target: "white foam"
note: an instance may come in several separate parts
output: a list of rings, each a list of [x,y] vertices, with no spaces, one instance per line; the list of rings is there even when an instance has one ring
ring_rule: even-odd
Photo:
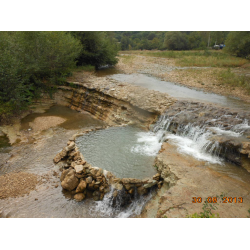
[[[214,164],[216,163],[221,164],[222,162],[223,161],[219,158],[215,156],[213,156],[203,151],[201,146],[199,142],[195,141],[192,140],[186,137],[179,136],[177,135],[171,134],[166,137],[168,138],[170,143],[172,143],[177,146],[179,152],[185,154],[190,155],[195,158],[199,160],[207,161]]]
[[[218,127],[210,127],[211,131],[212,131],[219,135],[224,135],[236,137],[239,137],[243,134],[241,133],[234,132],[231,130],[227,130],[227,131],[222,129]]]
[[[162,144],[156,134],[152,132],[141,132],[137,133],[137,144],[131,148],[131,152],[140,154],[145,155],[152,156],[156,156],[161,147],[161,143]]]

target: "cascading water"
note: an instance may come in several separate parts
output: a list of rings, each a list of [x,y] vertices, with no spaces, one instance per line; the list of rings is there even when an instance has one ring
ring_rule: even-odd
[[[150,193],[145,196],[139,195],[135,189],[134,199],[130,201],[132,202],[127,207],[123,207],[122,204],[122,198],[118,196],[122,196],[122,193],[118,195],[117,200],[116,198],[116,202],[114,205],[114,198],[112,195],[113,191],[114,193],[114,189],[112,186],[111,189],[109,193],[105,195],[103,200],[101,201],[97,201],[95,202],[95,206],[91,207],[91,213],[93,214],[97,214],[98,216],[110,218],[127,218],[140,215],[146,203],[151,199],[153,195],[152,192],[154,191],[150,191]]]
[[[213,164],[223,164],[224,159],[223,159],[226,154],[232,153],[229,148],[222,147],[218,141],[212,138],[218,136],[232,138],[240,138],[246,130],[250,129],[248,122],[246,119],[241,123],[236,125],[231,125],[226,131],[220,122],[220,118],[208,120],[200,124],[196,122],[184,124],[177,124],[175,119],[183,113],[182,111],[172,115],[168,115],[167,113],[161,116],[151,131],[147,132],[138,133],[137,144],[131,150],[143,154],[156,155],[160,149],[163,142],[169,140],[169,142],[175,144],[181,153],[190,155],[199,160],[203,160]],[[209,122],[213,122],[214,126],[209,126]],[[238,119],[236,115],[235,119]],[[218,124],[215,124],[217,120]]]

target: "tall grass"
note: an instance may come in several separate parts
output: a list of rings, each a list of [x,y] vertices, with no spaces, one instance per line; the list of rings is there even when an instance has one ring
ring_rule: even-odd
[[[249,60],[232,56],[223,52],[224,51],[207,50],[199,51],[194,50],[190,51],[130,51],[125,53],[134,54],[138,54],[148,56],[158,57],[165,58],[176,58],[175,62],[177,66],[188,67],[239,67],[247,63],[249,63]]]
[[[228,70],[223,70],[218,73],[218,77],[219,81],[223,84],[239,87],[244,87],[242,88],[246,89],[247,93],[250,94],[250,78],[244,75],[235,74],[235,73],[230,70],[232,69],[226,69]]]

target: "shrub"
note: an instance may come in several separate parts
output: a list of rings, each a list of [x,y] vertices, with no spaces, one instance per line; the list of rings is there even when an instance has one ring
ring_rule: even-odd
[[[41,92],[41,89],[49,90],[53,84],[59,83],[70,71],[75,64],[75,58],[79,55],[81,48],[79,41],[72,37],[69,33],[63,32],[0,32],[0,104],[3,107],[0,111],[3,114],[8,114],[11,112],[16,112],[24,108],[30,103],[32,99],[38,97]]]

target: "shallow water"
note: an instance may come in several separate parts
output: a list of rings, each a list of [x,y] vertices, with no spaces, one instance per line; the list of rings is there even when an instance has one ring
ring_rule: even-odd
[[[105,68],[99,69],[95,71],[95,75],[98,77],[102,77],[110,75],[118,74],[122,74],[124,72],[121,70],[117,69],[114,67],[109,67]]]
[[[30,128],[29,123],[34,121],[34,119],[38,117],[51,116],[57,116],[66,119],[66,121],[58,126],[67,129],[77,129],[87,127],[96,126],[100,126],[104,124],[104,122],[94,118],[94,117],[87,113],[81,113],[64,106],[56,105],[54,105],[44,113],[34,113],[29,115],[25,117],[21,120],[21,130],[26,130]]]
[[[198,101],[206,103],[212,103],[216,104],[220,106],[231,108],[242,110],[250,110],[250,103],[245,102],[232,97],[227,97],[216,94],[210,93],[206,93],[203,91],[193,89],[170,82],[163,81],[151,76],[148,76],[144,74],[114,74],[109,77],[116,80],[121,82],[125,82],[146,88],[151,90],[155,90],[161,92],[169,94],[169,95],[178,99]]]
[[[96,131],[80,137],[78,137],[76,142],[79,149],[87,161],[94,166],[110,171],[118,177],[123,178],[127,177],[134,178],[140,178],[151,177],[156,173],[156,169],[153,166],[155,156],[157,152],[153,152],[149,150],[136,150],[135,145],[147,148],[147,141],[140,141],[137,135],[143,132],[138,128],[130,126],[125,127],[114,127],[103,130]]]

